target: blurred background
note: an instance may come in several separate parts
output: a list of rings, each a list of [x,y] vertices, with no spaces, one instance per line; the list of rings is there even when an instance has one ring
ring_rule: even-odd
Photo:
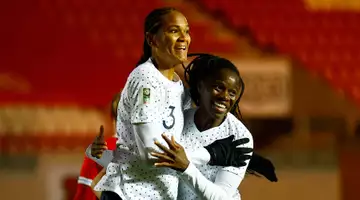
[[[240,105],[248,127],[254,135],[256,150],[272,159],[276,167],[279,178],[279,183],[270,183],[266,180],[250,176],[245,178],[241,186],[242,199],[251,200],[274,199],[279,200],[359,200],[357,183],[360,179],[360,110],[360,0],[167,0],[13,0],[0,2],[0,199],[70,200],[75,192],[77,179],[84,156],[84,151],[97,133],[100,125],[104,124],[109,137],[112,133],[108,106],[113,95],[122,88],[128,75],[141,55],[143,39],[143,23],[146,15],[154,8],[165,6],[174,6],[184,13],[190,22],[192,42],[190,52],[209,52],[231,59],[238,67],[245,81],[246,89]]]

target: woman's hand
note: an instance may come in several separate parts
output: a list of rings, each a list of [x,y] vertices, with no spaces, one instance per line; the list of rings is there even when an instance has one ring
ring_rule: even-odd
[[[162,150],[163,150],[163,153],[157,152],[151,152],[151,155],[157,158],[159,159],[157,160],[156,160],[154,165],[157,167],[168,167],[181,172],[184,172],[187,168],[190,162],[189,161],[187,157],[184,149],[181,145],[176,142],[173,136],[172,135],[171,140],[164,134],[162,134],[163,139],[165,140],[169,147],[170,148],[168,148],[161,144],[157,141],[153,142]]]
[[[107,150],[107,143],[105,142],[104,135],[104,128],[101,124],[99,134],[96,136],[92,144],[91,145],[91,155],[94,157],[99,158],[97,159],[101,158],[102,155],[105,150]]]
[[[253,149],[252,148],[240,147],[237,146],[248,143],[250,140],[247,138],[242,138],[238,140],[234,140],[235,136],[231,134],[228,138],[219,139],[215,141],[209,145],[204,147],[209,153],[211,158],[209,164],[210,165],[223,166],[227,166],[242,167],[247,165],[246,161],[250,159],[251,159],[251,155],[247,155],[253,151]]]

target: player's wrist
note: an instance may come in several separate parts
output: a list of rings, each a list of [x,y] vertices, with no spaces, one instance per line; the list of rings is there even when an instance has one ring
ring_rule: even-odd
[[[191,176],[196,172],[196,168],[195,165],[190,162],[189,163],[185,170],[180,173],[183,175]]]
[[[208,146],[204,147],[207,151],[209,153],[210,157],[208,164],[209,165],[215,165],[216,161],[215,163],[216,157],[216,151],[211,147],[213,146]]]
[[[180,172],[182,172],[186,171],[189,166],[190,162],[189,160],[186,160],[183,164],[180,169]]]

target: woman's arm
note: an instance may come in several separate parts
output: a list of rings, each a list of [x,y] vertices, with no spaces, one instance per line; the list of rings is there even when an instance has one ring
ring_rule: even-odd
[[[117,119],[121,119],[122,115],[122,112],[128,112],[130,115],[130,122],[132,125],[132,130],[121,130],[121,127],[117,127],[119,132],[124,131],[134,133],[137,148],[142,159],[146,161],[152,158],[148,150],[158,149],[154,144],[154,140],[160,138],[162,133],[165,131],[162,124],[163,119],[162,118],[161,112],[164,108],[164,101],[166,98],[164,89],[158,85],[158,81],[153,79],[149,74],[155,73],[149,68],[144,67],[133,71],[128,80],[122,92],[119,108],[123,108],[127,110],[119,110]]]
[[[186,182],[189,186],[193,188],[197,195],[205,199],[210,200],[216,200],[229,199],[233,198],[236,193],[238,188],[246,173],[247,168],[250,160],[246,159],[242,167],[225,167],[218,171],[215,181],[213,182],[207,179],[194,165],[190,163],[187,169],[181,174],[182,180]],[[244,148],[253,149],[253,140],[251,135],[248,131],[246,137],[250,141],[239,145]],[[253,152],[246,152],[247,156],[251,156]],[[244,156],[244,154],[240,152],[239,156]]]
[[[176,170],[182,172],[181,177],[185,181],[194,189],[197,194],[205,199],[212,200],[216,200],[229,199],[235,195],[238,187],[246,172],[249,160],[245,160],[245,165],[242,167],[225,167],[220,170],[217,175],[215,182],[209,180],[188,160],[185,152],[183,147],[175,141],[173,137],[170,139],[163,135],[163,138],[170,148],[168,148],[158,142],[155,142],[157,145],[164,153],[152,153],[153,157],[154,156],[160,159],[154,166],[161,167],[168,167]],[[252,141],[241,146],[245,146],[252,149]]]
[[[94,195],[91,188],[91,184],[93,180],[101,170],[101,167],[98,165],[93,161],[86,157],[85,156],[84,160],[80,173],[77,186],[77,190],[75,196],[73,200],[93,199],[94,199]]]
[[[213,182],[209,180],[194,166],[194,165],[190,164],[185,172],[181,174],[181,179],[188,185],[193,188],[196,194],[203,199],[210,200],[215,200],[232,199],[236,193],[239,186],[243,178],[243,174],[246,170],[246,166],[239,168],[230,167],[226,167],[220,170],[217,174],[215,181]]]
[[[154,141],[160,139],[163,132],[162,124],[154,122],[152,123],[151,123],[134,124],[134,129],[135,139],[140,156],[144,161],[150,160],[154,158],[149,153],[158,149],[156,145],[155,146]]]
[[[104,167],[97,175],[93,180],[91,184],[91,188],[97,198],[100,199],[101,195],[101,191],[95,191],[94,189],[96,185],[106,173],[106,169]]]

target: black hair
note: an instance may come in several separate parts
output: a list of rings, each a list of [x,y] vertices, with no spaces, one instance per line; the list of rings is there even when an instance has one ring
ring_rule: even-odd
[[[144,38],[143,49],[143,53],[140,59],[137,64],[137,66],[144,63],[145,62],[152,56],[151,49],[146,38],[146,34],[148,33],[152,34],[156,34],[160,28],[162,24],[161,25],[162,17],[167,14],[168,14],[173,11],[174,11],[178,10],[172,7],[165,7],[161,8],[155,9],[149,13],[145,19],[144,28]]]
[[[118,93],[116,94],[115,94],[111,102],[110,109],[111,107],[111,118],[115,120],[117,119],[117,109],[121,94],[122,93]]]
[[[240,109],[238,104],[244,92],[245,85],[241,76],[238,70],[234,64],[230,61],[224,58],[223,58],[209,54],[197,53],[199,54],[189,54],[188,57],[197,56],[194,60],[192,60],[186,68],[184,65],[185,71],[185,79],[188,84],[190,88],[190,94],[192,99],[197,106],[199,106],[199,100],[200,96],[199,92],[197,88],[199,82],[204,80],[207,78],[212,76],[220,70],[225,68],[231,70],[237,74],[240,79],[241,89],[239,97],[236,101],[233,107],[230,112],[235,116],[241,121],[243,121]]]

